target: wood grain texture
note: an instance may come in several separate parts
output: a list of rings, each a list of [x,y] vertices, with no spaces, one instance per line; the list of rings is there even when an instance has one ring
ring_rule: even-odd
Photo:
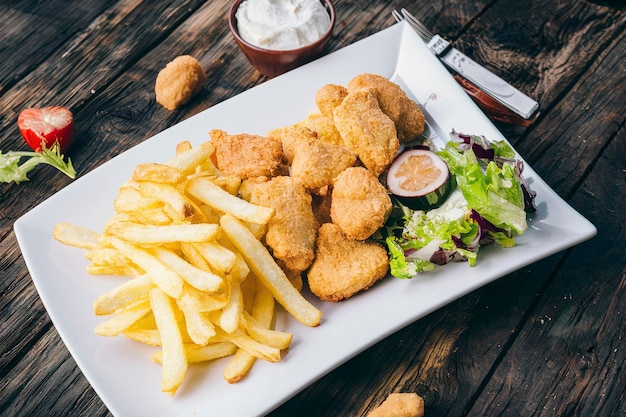
[[[497,124],[525,159],[562,196],[598,227],[599,233],[593,240],[528,266],[458,300],[386,338],[333,371],[272,412],[271,416],[364,416],[394,391],[412,391],[425,397],[427,416],[593,415],[602,417],[626,415],[623,337],[626,332],[626,291],[624,235],[625,82],[626,18],[622,1],[438,0],[423,2],[336,0],[337,24],[328,52],[341,48],[392,25],[391,10],[405,7],[432,29],[454,41],[458,48],[540,101],[543,113],[529,129]],[[0,103],[0,150],[24,149],[15,122],[21,108],[31,105],[64,104],[73,108],[78,125],[79,141],[70,154],[81,177],[116,155],[168,127],[267,80],[252,68],[231,39],[225,19],[231,2],[122,0],[86,2],[30,0],[2,2],[0,11]],[[0,416],[111,416],[81,373],[53,326],[32,283],[11,227],[17,218],[71,182],[48,166],[33,171],[29,184],[0,184],[0,341]],[[186,53],[200,59],[209,77],[201,93],[183,108],[171,113],[154,103],[155,75],[171,58]]]

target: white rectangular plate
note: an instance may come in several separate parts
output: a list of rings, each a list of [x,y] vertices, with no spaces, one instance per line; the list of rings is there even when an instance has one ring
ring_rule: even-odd
[[[369,290],[341,303],[324,303],[309,297],[323,312],[323,322],[318,328],[307,328],[280,310],[276,327],[294,333],[292,346],[279,364],[257,361],[248,377],[231,386],[221,376],[227,360],[191,367],[179,392],[171,398],[160,392],[161,368],[149,359],[155,349],[125,339],[97,337],[92,329],[103,320],[93,315],[91,304],[100,294],[124,282],[125,278],[88,276],[84,251],[62,245],[52,238],[53,227],[60,222],[71,222],[99,232],[114,213],[112,204],[120,185],[127,180],[138,163],[166,161],[174,155],[175,144],[187,139],[195,145],[207,140],[210,129],[220,129],[233,133],[265,134],[271,129],[301,121],[314,107],[314,93],[326,83],[345,84],[353,77],[364,72],[377,73],[397,82],[426,109],[429,123],[438,138],[447,138],[450,130],[484,135],[491,140],[504,140],[503,136],[476,106],[406,24],[401,23],[221,103],[164,131],[104,164],[60,191],[15,222],[15,232],[30,274],[53,323],[80,368],[111,412],[117,416],[245,416],[264,415],[320,377],[380,340],[440,307],[506,274],[592,237],[597,230],[549,188],[529,166],[524,173],[537,193],[538,211],[532,217],[528,230],[512,249],[486,248],[481,252],[477,266],[470,268],[466,263],[447,265],[411,280],[387,278]]]

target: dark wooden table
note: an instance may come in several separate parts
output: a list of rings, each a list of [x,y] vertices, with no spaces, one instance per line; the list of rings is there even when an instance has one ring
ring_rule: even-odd
[[[434,0],[421,2],[370,0],[335,2],[338,21],[329,51],[339,49],[393,24],[392,9],[405,7],[436,31],[455,41],[458,48],[541,102],[541,116],[528,128],[497,124],[513,145],[557,193],[599,228],[596,238],[510,274],[438,310],[366,350],[280,406],[271,416],[363,416],[393,391],[416,392],[425,399],[427,416],[626,416],[626,229],[626,126],[626,7],[623,0],[590,1],[486,0]],[[75,115],[80,140],[69,153],[80,177],[157,132],[267,80],[249,65],[228,33],[227,16],[230,2],[190,0],[168,1],[56,1],[6,0],[0,2],[0,150],[25,149],[17,128],[17,115],[26,106],[69,105]],[[102,416],[111,415],[87,382],[57,334],[37,294],[16,241],[12,223],[19,217],[71,182],[49,166],[35,169],[27,184],[0,184],[0,342],[0,416]],[[154,81],[157,73],[171,58],[188,53],[200,59],[209,77],[201,93],[189,104],[172,113],[155,104]]]

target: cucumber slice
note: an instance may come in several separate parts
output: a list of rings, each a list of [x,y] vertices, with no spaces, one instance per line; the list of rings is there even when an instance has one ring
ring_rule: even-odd
[[[447,198],[454,186],[453,178],[445,161],[433,151],[422,149],[409,149],[399,154],[389,168],[386,177],[386,185],[389,192],[401,203],[414,210],[428,210],[440,206]]]

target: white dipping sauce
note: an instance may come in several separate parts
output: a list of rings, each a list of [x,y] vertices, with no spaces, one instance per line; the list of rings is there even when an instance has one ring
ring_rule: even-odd
[[[244,0],[239,6],[236,14],[239,35],[247,42],[264,49],[279,50],[287,50],[296,49],[310,44],[321,38],[330,29],[330,15],[319,0]]]

